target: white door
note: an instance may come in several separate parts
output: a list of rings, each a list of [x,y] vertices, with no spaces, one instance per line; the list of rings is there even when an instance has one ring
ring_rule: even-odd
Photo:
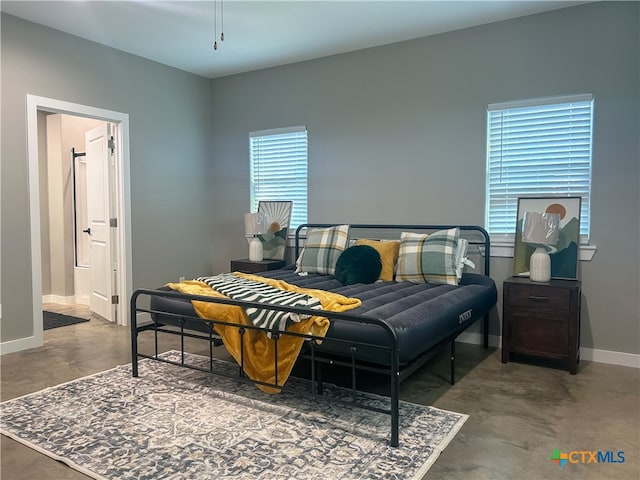
[[[90,271],[90,307],[91,311],[112,322],[116,320],[115,313],[115,303],[111,300],[115,293],[115,266],[113,261],[115,257],[112,248],[110,220],[111,216],[110,193],[110,173],[114,164],[113,150],[110,146],[110,136],[111,124],[105,123],[85,133],[87,185],[87,205],[89,245]]]

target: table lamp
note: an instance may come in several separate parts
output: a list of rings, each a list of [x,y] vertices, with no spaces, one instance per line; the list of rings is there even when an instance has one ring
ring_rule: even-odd
[[[530,258],[530,279],[535,282],[548,282],[551,277],[551,260],[547,248],[553,251],[559,235],[560,219],[560,215],[552,213],[529,212],[525,212],[523,222],[522,241],[536,247],[536,249]]]
[[[268,232],[268,218],[266,214],[262,213],[244,213],[245,233],[249,243],[249,261],[263,261],[263,246],[261,240],[257,237]]]

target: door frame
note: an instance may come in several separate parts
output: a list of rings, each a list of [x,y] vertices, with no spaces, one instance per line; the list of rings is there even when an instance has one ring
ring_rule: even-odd
[[[38,111],[99,119],[114,124],[116,128],[115,184],[111,190],[115,195],[115,214],[118,224],[115,234],[116,262],[116,281],[118,288],[119,302],[116,309],[118,325],[129,325],[128,301],[132,292],[130,176],[129,129],[129,114],[64,101],[55,99],[27,94],[27,131],[30,215],[32,287],[33,297],[33,339],[36,347],[43,344],[42,306],[42,275],[41,252],[39,170],[38,153]]]

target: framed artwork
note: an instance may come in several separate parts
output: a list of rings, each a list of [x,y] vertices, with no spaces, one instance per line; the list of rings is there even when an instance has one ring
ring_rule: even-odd
[[[269,232],[258,237],[263,244],[264,259],[284,260],[286,251],[287,239],[289,229],[292,207],[292,201],[259,201],[258,208],[258,213],[264,213],[268,216],[269,228]]]
[[[556,245],[547,247],[551,261],[551,277],[562,279],[577,279],[580,232],[580,219],[581,197],[519,197],[518,204],[514,254],[514,276],[529,276],[529,263],[531,255],[535,250],[534,246],[522,242],[522,235],[524,212],[556,213],[560,215],[560,228],[559,235]]]

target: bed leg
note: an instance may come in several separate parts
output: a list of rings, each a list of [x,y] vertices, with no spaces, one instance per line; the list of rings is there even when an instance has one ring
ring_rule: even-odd
[[[239,376],[240,378],[244,378],[244,344],[244,340],[245,330],[243,327],[239,327],[241,328],[238,328],[238,332],[240,339],[240,357],[239,372]]]
[[[317,376],[316,374],[317,382],[317,394],[322,396],[323,392],[323,383],[322,372],[323,372],[322,368],[322,364],[318,361],[316,366],[317,370]]]
[[[316,392],[316,383],[315,360],[315,350],[313,346],[313,341],[308,344],[310,345],[311,353],[311,364],[310,368],[311,384],[311,393],[314,397],[315,396]]]
[[[213,324],[209,323],[209,368],[210,372],[213,372]]]
[[[138,377],[138,347],[137,343],[138,333],[137,327],[136,302],[138,294],[139,293],[135,292],[131,299],[130,304],[130,327],[131,349],[132,373],[132,377]]]
[[[134,323],[135,319],[132,319],[131,334],[131,340],[132,374],[133,377],[138,377],[138,351],[137,338],[138,334],[136,325]]]
[[[390,394],[391,408],[391,426],[390,447],[399,447],[399,372],[397,368],[392,370],[391,375],[392,376],[390,388],[391,390]]]
[[[483,345],[485,349],[488,349],[489,345],[489,315],[485,313],[483,321]]]
[[[273,332],[275,333],[272,333],[272,337],[274,344],[274,369],[275,381],[275,385],[278,386],[278,341],[280,336],[277,332]]]
[[[311,367],[310,365],[311,373],[311,389],[313,395],[322,395],[323,388],[322,381],[322,362],[317,361],[316,356],[316,345],[315,340],[312,339],[308,342],[311,350]]]
[[[184,329],[185,319],[182,317],[180,317],[180,329],[181,361],[181,365],[185,366],[185,346],[184,333]]]
[[[351,373],[352,379],[351,377],[352,387],[352,400],[355,404],[356,400],[357,385],[356,384],[357,380],[356,375],[356,354],[357,350],[355,346],[350,346],[351,358]]]
[[[455,385],[455,340],[454,338],[451,342],[450,347],[450,353],[451,357],[450,364],[450,381],[451,385]]]
[[[154,355],[157,359],[159,351],[158,344],[158,324],[157,319],[154,318]]]

